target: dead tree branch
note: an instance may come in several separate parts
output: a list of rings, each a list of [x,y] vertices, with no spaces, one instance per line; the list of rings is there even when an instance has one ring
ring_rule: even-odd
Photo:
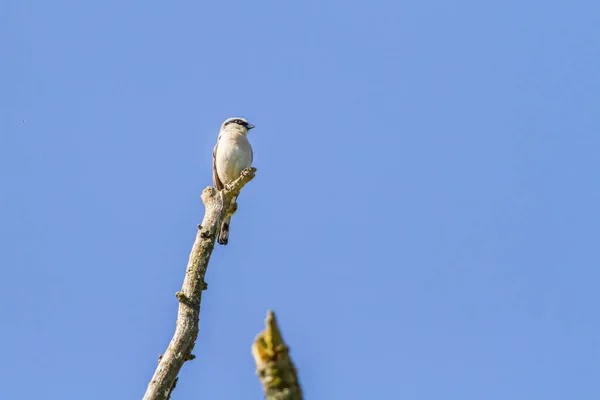
[[[297,374],[297,371],[289,355],[289,348],[284,342],[273,312],[269,310],[267,316],[265,323],[266,329],[257,336],[252,346],[252,352],[257,369],[257,374],[259,377],[267,400],[302,400],[303,397]]]
[[[244,186],[255,177],[256,168],[248,168],[242,172],[239,178],[225,187],[221,192],[209,186],[204,190],[201,197],[205,207],[205,213],[202,224],[198,226],[198,231],[190,254],[185,276],[181,291],[175,294],[179,302],[179,307],[175,333],[165,352],[159,359],[159,363],[145,394],[142,400],[166,400],[170,398],[172,391],[175,386],[178,374],[184,362],[193,359],[192,351],[198,334],[199,316],[202,291],[207,289],[205,278],[208,265],[216,240],[217,233],[223,219],[228,213],[232,214],[235,210],[231,200],[238,196]]]

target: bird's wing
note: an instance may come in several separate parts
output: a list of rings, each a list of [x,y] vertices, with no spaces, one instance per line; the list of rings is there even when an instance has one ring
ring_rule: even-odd
[[[218,176],[216,162],[216,157],[218,145],[219,144],[220,134],[218,139],[213,151],[213,169],[212,167],[213,175],[213,183],[216,189],[221,191],[224,187],[223,183],[221,181]]]

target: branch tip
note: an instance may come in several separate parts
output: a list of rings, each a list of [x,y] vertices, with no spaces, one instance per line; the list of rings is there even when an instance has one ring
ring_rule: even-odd
[[[214,199],[215,195],[218,193],[216,189],[212,187],[208,186],[210,187],[205,188],[202,193],[201,195],[201,199],[205,205],[206,206],[208,202],[212,199]]]
[[[230,196],[234,197],[238,195],[243,187],[254,178],[256,173],[257,169],[253,167],[244,169],[241,173],[240,177],[226,185],[222,191],[225,196]]]
[[[258,335],[252,345],[252,353],[257,369],[257,374],[261,381],[267,400],[283,399],[292,400],[302,400],[302,394],[295,367],[289,356],[289,348],[284,342],[273,311],[269,310],[265,322],[265,330]]]

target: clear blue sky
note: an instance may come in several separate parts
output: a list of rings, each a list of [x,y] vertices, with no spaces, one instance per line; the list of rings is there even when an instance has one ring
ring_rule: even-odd
[[[2,399],[140,399],[174,328],[179,290],[196,227],[204,215],[199,193],[211,183],[211,154],[222,119],[242,115],[258,127],[250,133],[258,175],[241,195],[239,212],[232,220],[230,246],[216,248],[209,268],[194,361],[184,365],[173,399],[260,399],[262,395],[249,349],[269,307],[277,312],[308,399],[529,400],[597,399],[600,395],[600,243],[600,5],[595,1],[345,1],[261,2],[9,0],[0,4],[0,325]]]

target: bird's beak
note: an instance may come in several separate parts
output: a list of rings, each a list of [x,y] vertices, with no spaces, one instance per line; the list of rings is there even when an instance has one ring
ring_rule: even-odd
[[[247,123],[246,127],[248,130],[253,129],[255,126],[256,125],[248,124]]]

